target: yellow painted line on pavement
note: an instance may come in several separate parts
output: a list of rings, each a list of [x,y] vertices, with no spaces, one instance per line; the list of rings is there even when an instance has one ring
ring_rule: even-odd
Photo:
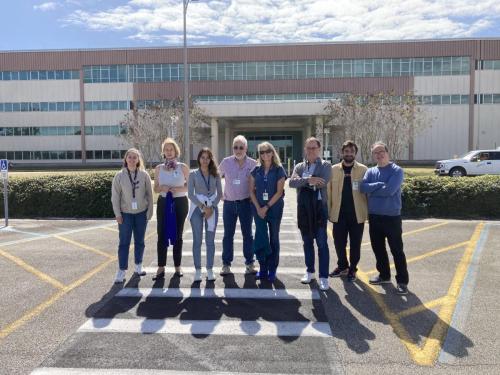
[[[119,230],[115,228],[111,227],[103,227],[98,229],[101,229],[114,232],[117,233],[119,232]]]
[[[14,263],[28,272],[34,275],[43,281],[49,284],[58,289],[64,289],[65,285],[61,283],[61,282],[50,276],[32,266],[21,259],[5,251],[0,249],[0,255]]]
[[[118,257],[111,256],[111,257],[87,273],[77,280],[66,286],[62,284],[60,290],[54,294],[48,299],[35,307],[26,313],[20,318],[8,325],[0,331],[0,340],[6,337],[21,327],[28,322],[42,313],[48,308],[65,295],[74,289],[78,287],[112,263],[116,261]],[[145,237],[147,239],[156,234],[156,231],[154,231]],[[70,240],[78,245],[85,245],[75,241]],[[49,278],[51,276],[45,275]]]
[[[112,258],[107,260],[75,281],[54,294],[48,299],[35,307],[26,313],[20,318],[8,325],[0,331],[0,339],[3,339],[24,325],[28,322],[42,313],[62,297],[71,291],[84,283],[96,274],[108,266],[108,265],[116,260],[116,258]]]
[[[459,243],[433,250],[417,256],[409,258],[407,258],[407,263],[411,263],[414,262],[445,252],[456,249],[461,248],[465,246],[470,242],[468,241],[464,241]],[[368,271],[365,272],[369,275],[379,272],[375,269],[372,270]],[[394,263],[391,263],[390,266],[391,269],[394,269],[395,267]]]
[[[397,314],[398,318],[403,318],[409,316],[425,311],[444,304],[448,302],[449,300],[449,296],[445,296],[440,298],[430,301],[424,303],[413,307],[402,311]]]
[[[433,327],[422,349],[413,354],[414,361],[421,365],[432,366],[435,362],[440,352],[450,324],[465,277],[475,249],[480,238],[481,233],[484,227],[484,223],[480,222],[476,227],[463,256],[457,268],[453,279],[448,290],[447,296],[450,300],[442,306],[438,315],[437,321]]]
[[[446,221],[436,224],[435,224],[421,228],[405,232],[404,231],[402,235],[403,237],[414,234],[419,233],[437,228],[443,226],[450,224],[448,223],[450,222]],[[327,227],[328,234],[333,237],[333,233],[330,227]],[[360,245],[363,246],[370,245],[370,242],[364,242]],[[346,249],[349,250],[349,247]]]
[[[114,256],[107,253],[98,249],[87,245],[67,238],[59,235],[57,235],[53,237],[57,239],[58,239],[84,249],[88,250],[92,252],[110,259],[114,259],[115,257]]]
[[[359,269],[357,273],[358,279],[364,283],[365,288],[370,294],[382,312],[386,319],[392,327],[394,332],[404,345],[415,363],[422,366],[433,366],[439,354],[445,338],[456,306],[457,300],[475,248],[479,239],[485,223],[481,222],[475,228],[460,262],[456,269],[454,277],[450,285],[447,295],[437,300],[428,302],[429,306],[442,304],[439,314],[438,312],[437,320],[422,347],[418,346],[413,340],[401,322],[401,315],[407,316],[411,311],[396,314],[392,312],[389,306],[385,303],[383,294],[379,293],[377,288],[368,282],[368,275]],[[411,309],[423,311],[423,305]]]

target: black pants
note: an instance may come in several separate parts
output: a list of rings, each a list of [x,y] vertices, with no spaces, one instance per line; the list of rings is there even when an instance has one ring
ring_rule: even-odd
[[[174,198],[177,229],[177,239],[175,244],[173,247],[173,254],[174,266],[178,268],[181,264],[183,239],[182,238],[185,220],[188,213],[188,200],[186,196]],[[166,199],[161,196],[159,196],[157,203],[157,232],[158,236],[157,245],[158,267],[163,267],[166,265],[167,251],[168,247],[164,245],[165,243],[163,228],[164,222],[164,214]]]
[[[394,260],[396,271],[396,282],[407,285],[409,281],[406,258],[403,250],[402,231],[402,223],[401,216],[369,215],[369,231],[371,243],[376,259],[376,267],[382,279],[386,280],[390,279],[390,267],[385,239],[387,239]]]
[[[339,269],[343,270],[349,267],[350,271],[355,272],[357,271],[357,265],[360,259],[360,252],[361,244],[364,228],[364,223],[358,223],[355,215],[339,215],[339,221],[333,224],[333,233],[335,249],[337,254],[338,261],[337,264]],[[349,261],[348,263],[346,249],[348,237],[349,237],[350,251]]]

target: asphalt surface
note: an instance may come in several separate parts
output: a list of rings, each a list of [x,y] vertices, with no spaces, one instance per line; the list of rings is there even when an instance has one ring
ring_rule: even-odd
[[[500,244],[500,222],[425,220],[404,222],[404,240],[410,275],[409,295],[398,296],[393,285],[370,287],[366,280],[376,273],[366,225],[358,280],[351,283],[342,278],[330,279],[330,290],[319,292],[316,283],[304,285],[299,281],[305,269],[300,236],[296,226],[294,192],[287,189],[284,217],[281,228],[281,254],[277,280],[273,283],[257,281],[243,272],[241,233],[236,234],[234,273],[224,278],[218,275],[221,265],[222,219],[217,229],[215,266],[216,282],[193,283],[190,225],[186,225],[183,259],[184,278],[173,277],[172,256],[169,250],[165,282],[154,282],[151,278],[156,269],[156,224],[153,220],[148,226],[144,264],[149,275],[141,278],[133,277],[133,257],[131,253],[125,285],[112,284],[116,269],[117,227],[112,220],[11,220],[8,228],[0,229],[0,374],[194,374],[215,373],[340,374],[467,374],[472,371],[487,374],[500,374],[500,304],[496,287],[500,285],[500,261],[497,255]],[[335,268],[336,258],[330,233],[330,269]]]

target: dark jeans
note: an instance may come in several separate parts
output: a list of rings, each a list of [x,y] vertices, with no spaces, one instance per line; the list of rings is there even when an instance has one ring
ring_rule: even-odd
[[[183,239],[182,238],[185,220],[188,213],[188,200],[186,196],[174,198],[177,229],[177,240],[173,247],[173,254],[174,266],[178,268],[181,264]],[[166,198],[159,196],[157,203],[157,232],[158,236],[157,245],[158,267],[164,267],[166,264],[168,246],[164,246],[165,242],[163,230],[164,214]]]
[[[250,199],[238,201],[224,201],[223,206],[223,221],[224,229],[222,259],[224,265],[231,265],[234,257],[234,236],[236,228],[238,217],[240,221],[240,226],[243,238],[243,254],[245,258],[245,264],[250,264],[254,262],[254,255],[252,249],[253,240],[252,231],[252,212]]]
[[[396,270],[396,282],[407,285],[409,281],[406,258],[403,250],[402,231],[402,223],[401,216],[369,215],[369,230],[371,243],[376,259],[376,267],[382,279],[387,280],[391,278],[389,260],[385,240],[386,238],[393,256]]]
[[[359,224],[354,213],[354,216],[345,216],[343,215],[339,216],[339,221],[333,224],[333,235],[335,248],[338,260],[337,264],[339,269],[343,270],[349,268],[351,272],[357,272],[357,265],[360,259],[360,251],[364,227],[364,223]],[[349,261],[348,263],[346,250],[348,238],[349,238],[350,250]]]
[[[280,243],[279,238],[280,226],[282,218],[283,212],[283,206],[284,202],[282,200],[275,203],[276,207],[272,206],[272,210],[273,211],[269,210],[265,218],[267,225],[268,230],[271,253],[266,258],[264,262],[259,261],[259,271],[263,273],[276,273],[277,268],[279,264]],[[255,216],[257,216],[256,208],[252,205],[252,211]]]
[[[311,273],[315,273],[315,257],[314,240],[316,240],[316,244],[318,248],[319,272],[319,278],[328,278],[329,268],[329,252],[327,232],[327,210],[326,206],[323,206],[323,217],[325,221],[323,226],[317,228],[315,233],[313,235],[303,232],[301,232],[303,243],[303,247],[305,258],[305,263],[307,268],[307,272]]]
[[[145,246],[144,241],[147,224],[147,210],[136,214],[122,213],[123,223],[119,225],[119,245],[118,250],[119,266],[120,270],[128,270],[128,259],[132,233],[134,237],[134,256],[135,264],[142,264],[143,256]]]

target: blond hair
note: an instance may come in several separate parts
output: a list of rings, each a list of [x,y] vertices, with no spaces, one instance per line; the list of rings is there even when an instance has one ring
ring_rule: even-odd
[[[134,148],[131,148],[126,151],[126,152],[123,159],[123,167],[127,167],[127,163],[126,159],[129,154],[133,153],[137,155],[138,157],[138,161],[136,167],[136,168],[141,170],[144,169],[144,162],[142,156],[142,155],[138,149]]]
[[[272,165],[277,166],[275,167],[280,167],[282,166],[280,158],[272,144],[268,142],[262,142],[257,146],[258,154],[259,152],[258,159],[259,165],[263,165],[263,161],[260,154],[260,151],[267,150],[269,149],[272,150]]]
[[[163,157],[165,157],[164,152],[164,150],[165,146],[169,144],[173,146],[175,151],[175,156],[177,159],[180,155],[180,148],[177,143],[173,138],[168,137],[163,140],[161,147],[161,153]]]

